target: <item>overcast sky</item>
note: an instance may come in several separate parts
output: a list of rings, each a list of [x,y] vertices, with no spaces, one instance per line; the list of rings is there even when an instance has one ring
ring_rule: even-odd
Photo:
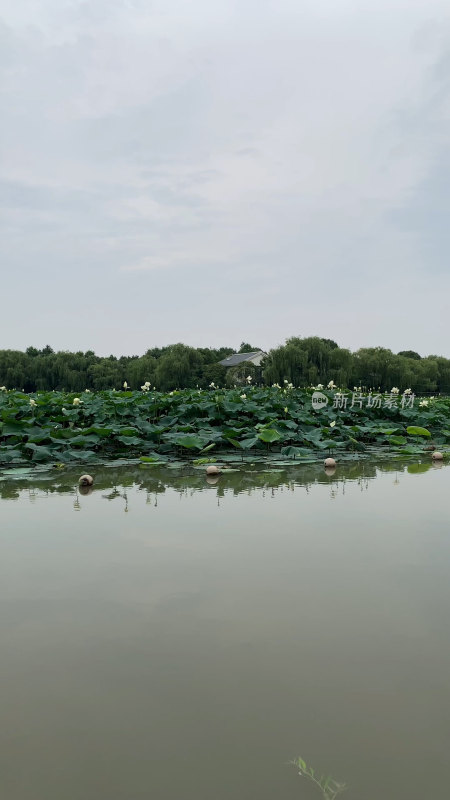
[[[140,354],[150,347],[180,341],[197,346],[238,345],[244,340],[268,350],[293,335],[322,335],[352,349],[376,345],[449,355],[450,242],[450,6],[448,0],[38,0],[1,0],[0,31],[1,114],[0,131],[1,284],[0,349],[52,345],[55,349],[94,350],[100,354]]]

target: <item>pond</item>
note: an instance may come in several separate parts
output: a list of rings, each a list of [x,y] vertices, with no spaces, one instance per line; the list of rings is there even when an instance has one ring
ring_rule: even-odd
[[[203,470],[112,466],[96,469],[94,490],[88,495],[76,491],[78,472],[5,475],[0,482],[1,797],[12,800],[321,800],[321,791],[287,762],[299,755],[316,769],[348,784],[344,800],[416,800],[446,796],[450,737],[450,549],[448,493],[450,470],[446,465],[354,462],[327,475],[319,464],[293,468],[245,468],[206,482]]]

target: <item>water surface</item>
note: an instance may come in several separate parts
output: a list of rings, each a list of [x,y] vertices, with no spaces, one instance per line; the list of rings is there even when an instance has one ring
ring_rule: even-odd
[[[0,679],[1,683],[0,796],[8,800],[311,800],[322,795],[286,762],[297,755],[350,786],[342,797],[351,800],[417,800],[447,796],[450,735],[450,549],[448,501],[450,470],[419,465],[369,464],[341,466],[330,476],[319,466],[242,471],[223,475],[215,485],[206,483],[203,471],[130,467],[97,470],[94,491],[86,496],[75,491],[77,474],[39,474],[0,481]]]

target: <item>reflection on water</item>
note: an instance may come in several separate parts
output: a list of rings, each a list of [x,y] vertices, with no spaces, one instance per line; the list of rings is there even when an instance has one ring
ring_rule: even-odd
[[[429,462],[341,463],[331,475],[321,466],[248,465],[210,480],[203,469],[129,466],[96,468],[94,489],[77,487],[78,471],[1,476],[0,485],[0,617],[1,665],[0,786],[5,800],[132,800],[140,798],[163,800],[284,800],[320,797],[315,786],[301,779],[287,762],[297,756],[348,785],[347,800],[415,800],[446,796],[450,705],[450,550],[447,495],[450,469]]]
[[[95,469],[95,486],[78,486],[79,468],[75,470],[64,469],[63,474],[48,470],[37,471],[24,470],[25,474],[8,474],[7,470],[0,477],[0,499],[16,499],[27,496],[30,502],[34,502],[39,494],[49,495],[53,493],[75,495],[74,507],[78,510],[82,507],[81,497],[100,492],[105,500],[124,499],[125,510],[129,510],[127,488],[146,493],[147,502],[157,501],[157,496],[171,489],[184,496],[215,486],[218,498],[233,495],[258,493],[259,497],[274,496],[276,492],[290,490],[301,487],[307,492],[318,483],[329,487],[329,497],[336,497],[339,492],[345,494],[346,485],[350,482],[357,484],[362,491],[368,489],[370,482],[383,473],[394,474],[394,485],[399,484],[402,473],[419,474],[443,468],[445,463],[428,460],[414,463],[410,459],[375,463],[364,461],[345,462],[337,467],[327,468],[318,463],[305,465],[282,467],[277,462],[260,465],[245,465],[234,464],[219,475],[207,476],[205,466],[195,467],[184,465],[166,467],[138,464],[114,467],[103,466]]]

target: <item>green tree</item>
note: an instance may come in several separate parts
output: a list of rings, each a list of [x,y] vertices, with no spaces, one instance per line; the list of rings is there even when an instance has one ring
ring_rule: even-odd
[[[252,377],[250,383],[254,385],[260,382],[261,378],[261,368],[249,362],[241,362],[241,363],[233,367],[226,368],[226,385],[230,387],[236,385],[241,386],[248,385],[248,377]]]
[[[258,347],[255,347],[246,342],[241,342],[240,347],[238,352],[241,353],[256,352],[262,349]]]
[[[397,356],[403,356],[403,357],[415,360],[421,360],[421,355],[416,352],[411,350],[408,350],[404,351],[400,351]]]
[[[185,388],[195,386],[201,378],[203,362],[201,355],[195,349],[180,343],[179,344],[171,345],[164,354],[158,359],[155,376],[156,387],[164,391],[179,388]]]

